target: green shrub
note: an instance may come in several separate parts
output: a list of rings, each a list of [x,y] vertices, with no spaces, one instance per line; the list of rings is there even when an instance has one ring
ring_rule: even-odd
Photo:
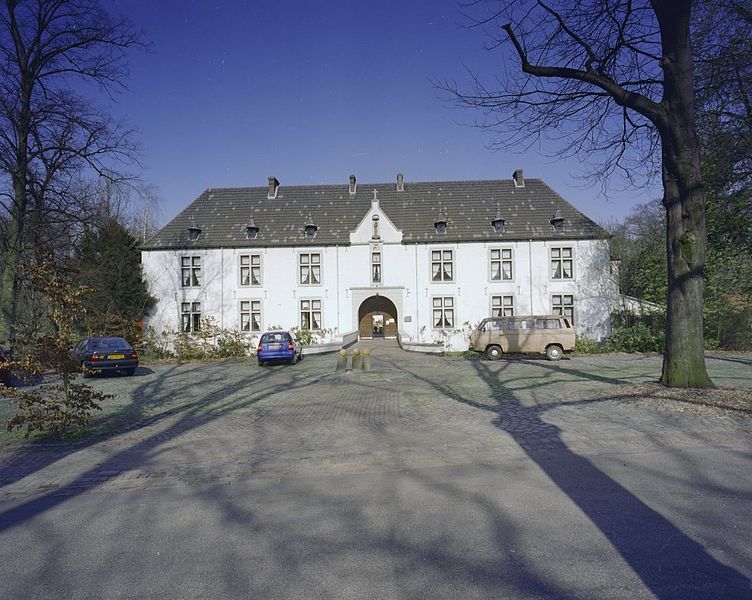
[[[614,328],[611,335],[606,342],[606,350],[612,352],[625,352],[629,353],[640,352],[659,352],[663,350],[665,338],[662,333],[654,333],[645,323],[637,323],[631,326],[622,326]]]
[[[603,348],[595,341],[591,339],[583,337],[579,337],[576,339],[575,346],[573,352],[577,354],[597,354],[603,352]]]
[[[141,350],[144,357],[153,358],[176,358],[180,360],[194,360],[224,358],[240,358],[248,356],[253,348],[255,339],[235,329],[220,328],[212,318],[202,319],[200,331],[189,333],[170,331],[163,331],[158,334],[151,328],[147,328]]]

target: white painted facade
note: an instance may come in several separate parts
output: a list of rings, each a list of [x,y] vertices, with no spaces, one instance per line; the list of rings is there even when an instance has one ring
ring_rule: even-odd
[[[609,316],[619,299],[617,284],[612,274],[607,240],[513,241],[403,244],[401,233],[374,202],[350,238],[350,245],[316,246],[315,241],[296,247],[286,247],[168,250],[144,250],[142,256],[144,274],[152,294],[159,300],[147,323],[157,331],[182,329],[184,308],[198,308],[202,318],[211,317],[222,327],[242,329],[241,308],[253,307],[259,331],[248,331],[251,338],[270,328],[304,328],[301,301],[317,302],[305,306],[320,306],[321,341],[329,341],[358,329],[359,309],[366,299],[378,295],[390,299],[396,308],[398,329],[404,338],[419,343],[441,342],[450,350],[467,350],[469,332],[480,320],[492,314],[493,297],[510,297],[514,315],[553,313],[571,301],[577,333],[599,341],[610,333]],[[432,255],[434,251],[451,252],[451,281],[433,281]],[[301,284],[301,254],[320,256],[320,278],[317,284]],[[241,285],[241,256],[257,255],[261,273],[258,285]],[[511,278],[500,282],[491,278],[492,251],[502,249],[511,262]],[[572,278],[555,278],[552,260],[562,248],[572,249]],[[199,257],[198,285],[183,285],[181,267],[183,258],[194,259]],[[436,300],[449,301],[453,327],[437,326],[434,313]],[[381,252],[381,283],[372,283],[372,251]]]

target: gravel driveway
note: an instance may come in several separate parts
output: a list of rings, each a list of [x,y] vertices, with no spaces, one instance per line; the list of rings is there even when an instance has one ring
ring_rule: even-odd
[[[93,378],[94,387],[115,394],[93,426],[95,435],[77,444],[10,445],[0,455],[0,577],[8,584],[2,597],[338,597],[679,598],[751,598],[752,480],[751,355],[709,357],[710,375],[722,389],[707,393],[668,391],[652,384],[660,373],[660,358],[652,355],[577,356],[555,363],[527,357],[491,362],[472,356],[442,357],[405,353],[388,346],[375,346],[372,372],[337,373],[334,355],[308,356],[301,363],[260,368],[252,361],[147,365],[134,376]],[[152,551],[169,553],[151,564],[141,555]],[[110,536],[124,536],[129,540],[120,551]],[[161,539],[181,546],[167,552]],[[83,551],[91,562],[72,559]],[[186,572],[186,561],[201,565]]]

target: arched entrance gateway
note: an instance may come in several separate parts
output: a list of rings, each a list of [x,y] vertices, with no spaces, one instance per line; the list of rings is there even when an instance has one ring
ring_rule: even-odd
[[[377,338],[396,338],[398,318],[397,309],[394,303],[384,296],[375,295],[367,298],[361,304],[358,310],[358,320],[359,324],[358,329],[360,338],[370,339]]]

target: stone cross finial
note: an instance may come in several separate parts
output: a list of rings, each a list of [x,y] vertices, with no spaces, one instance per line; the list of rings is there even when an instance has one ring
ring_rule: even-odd
[[[378,200],[377,196],[377,192],[378,193],[376,189],[374,189],[373,192],[373,200],[376,201]]]

